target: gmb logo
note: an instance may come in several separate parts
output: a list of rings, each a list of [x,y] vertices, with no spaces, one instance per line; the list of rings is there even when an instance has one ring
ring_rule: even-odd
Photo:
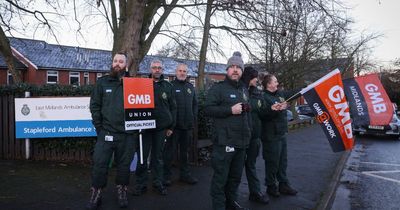
[[[328,113],[323,111],[324,112],[320,112],[318,116],[316,118],[319,123],[323,123],[323,122],[331,120],[330,119],[330,117]]]

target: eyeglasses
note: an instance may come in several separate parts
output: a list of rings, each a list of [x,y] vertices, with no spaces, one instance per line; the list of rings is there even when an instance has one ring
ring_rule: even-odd
[[[151,69],[157,69],[161,70],[163,68],[160,66],[152,66]]]

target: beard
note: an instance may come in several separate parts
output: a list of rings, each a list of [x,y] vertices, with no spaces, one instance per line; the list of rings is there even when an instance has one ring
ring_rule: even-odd
[[[123,70],[125,69],[118,67],[120,66],[114,66],[116,67],[111,67],[110,76],[117,78],[119,78],[123,76],[124,76],[125,71]]]
[[[161,73],[153,73],[152,76],[153,79],[160,79],[161,75]]]
[[[177,76],[177,79],[180,81],[185,81],[187,78],[187,76]]]
[[[228,75],[228,78],[233,81],[239,81],[240,79],[240,75],[238,74],[231,74],[233,75]]]

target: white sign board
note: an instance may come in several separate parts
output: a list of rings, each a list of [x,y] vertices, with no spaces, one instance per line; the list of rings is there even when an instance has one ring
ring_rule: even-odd
[[[39,138],[62,137],[94,136],[96,136],[96,132],[92,122],[91,114],[89,109],[90,97],[48,97],[46,98],[15,98],[15,105],[16,137],[17,138]]]

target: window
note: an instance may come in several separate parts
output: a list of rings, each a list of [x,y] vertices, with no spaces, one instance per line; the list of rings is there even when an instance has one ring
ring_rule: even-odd
[[[58,71],[47,71],[47,84],[57,84],[58,82]]]
[[[90,83],[89,78],[89,74],[90,73],[86,72],[84,74],[84,83],[82,84],[87,85],[91,84]]]
[[[75,85],[79,86],[80,84],[80,73],[78,72],[70,72],[69,75],[69,84],[71,85]]]
[[[98,79],[103,76],[102,73],[97,73],[96,75],[96,79]]]
[[[190,79],[189,77],[189,81],[195,88],[196,86],[196,79],[192,77]]]
[[[10,85],[14,84],[13,78],[11,72],[8,71],[7,74],[7,84]]]

